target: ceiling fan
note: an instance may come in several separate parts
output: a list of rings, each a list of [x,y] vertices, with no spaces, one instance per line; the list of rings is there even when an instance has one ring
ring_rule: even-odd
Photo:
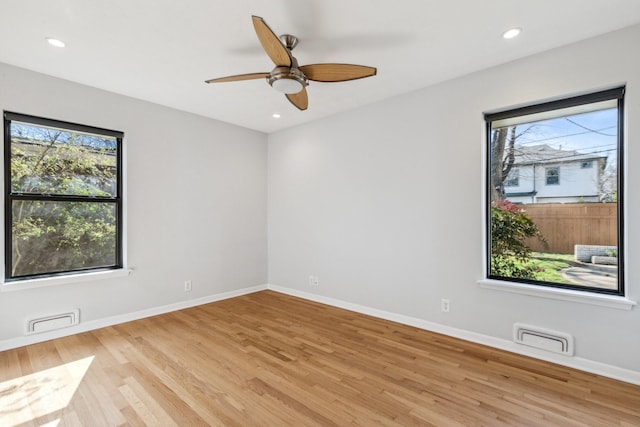
[[[306,110],[308,106],[308,97],[306,89],[310,80],[321,82],[340,82],[364,78],[376,75],[377,68],[359,65],[332,63],[325,63],[299,66],[296,59],[291,53],[298,43],[297,37],[287,34],[281,35],[279,39],[262,18],[257,16],[252,16],[253,24],[258,38],[263,48],[275,65],[274,69],[270,72],[253,73],[223,77],[207,80],[206,83],[216,83],[258,79],[265,78],[270,85],[279,92],[284,93],[289,101],[300,110]]]

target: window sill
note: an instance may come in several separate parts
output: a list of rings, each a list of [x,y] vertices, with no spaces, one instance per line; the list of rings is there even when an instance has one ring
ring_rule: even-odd
[[[130,269],[125,268],[121,269],[83,273],[71,275],[23,280],[12,282],[3,283],[0,287],[0,292],[10,292],[49,286],[93,281],[97,280],[122,277],[128,276],[133,271]]]
[[[555,288],[548,288],[540,286],[486,279],[477,281],[482,288],[521,294],[539,297],[573,302],[600,306],[623,310],[631,310],[637,303],[625,297],[600,294]]]

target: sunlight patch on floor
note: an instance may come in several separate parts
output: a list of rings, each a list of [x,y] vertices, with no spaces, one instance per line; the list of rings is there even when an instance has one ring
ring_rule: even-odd
[[[53,414],[67,407],[94,359],[94,356],[89,357],[0,383],[0,425],[7,427],[14,427]],[[53,427],[59,425],[60,419],[54,419],[39,425]]]

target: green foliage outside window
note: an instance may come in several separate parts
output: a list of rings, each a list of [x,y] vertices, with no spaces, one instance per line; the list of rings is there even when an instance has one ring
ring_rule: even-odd
[[[507,200],[500,200],[493,203],[491,207],[491,275],[503,277],[526,279],[533,279],[536,271],[533,267],[525,265],[531,258],[531,249],[526,243],[526,239],[534,237],[544,241],[543,237],[536,226],[523,209]]]

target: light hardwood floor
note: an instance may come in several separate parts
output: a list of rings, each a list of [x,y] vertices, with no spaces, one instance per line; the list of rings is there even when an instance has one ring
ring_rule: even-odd
[[[640,426],[640,387],[389,322],[272,292],[265,291],[0,353],[0,426],[114,426],[118,425],[183,426],[219,425],[232,426],[406,426],[417,425],[454,426]]]

